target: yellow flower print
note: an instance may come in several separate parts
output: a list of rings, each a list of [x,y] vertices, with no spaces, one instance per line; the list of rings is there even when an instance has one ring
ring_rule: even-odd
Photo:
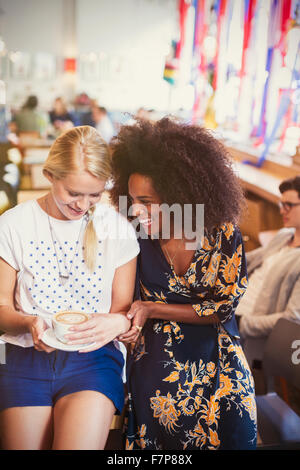
[[[165,427],[168,432],[175,431],[176,422],[181,413],[180,411],[176,411],[176,400],[172,398],[172,396],[168,391],[167,396],[160,396],[160,391],[157,389],[155,397],[151,397],[150,400],[151,407],[154,412],[153,417],[159,419],[159,423]]]
[[[139,434],[141,437],[145,437],[146,433],[146,430],[147,428],[145,424],[142,424],[139,430]]]
[[[206,287],[208,286],[213,287],[215,284],[219,269],[219,266],[221,258],[221,253],[217,252],[215,252],[211,257],[209,264],[202,278],[202,284]]]
[[[169,376],[163,379],[163,381],[170,382],[175,382],[179,380],[179,372],[177,371],[173,371]]]
[[[204,446],[202,445],[205,445],[207,440],[207,436],[204,430],[199,421],[198,421],[193,431],[189,431],[187,435],[188,436],[188,440],[189,441],[184,444],[183,450],[185,450],[189,442],[195,440],[195,447],[199,447],[200,448]]]
[[[228,284],[236,282],[237,275],[240,268],[241,263],[240,258],[241,260],[242,250],[242,245],[240,244],[237,248],[237,250],[233,253],[232,257],[226,256],[226,260],[222,260],[220,267],[220,272],[221,272],[226,283]]]
[[[144,438],[145,438],[147,428],[145,424],[143,424],[139,427],[138,428],[138,434],[140,437],[139,441],[138,439],[137,441],[138,445],[143,449],[146,447],[146,443]],[[127,449],[130,450],[132,449]]]
[[[186,386],[188,386],[190,392],[193,390],[194,386],[198,384],[199,386],[201,383],[199,376],[200,372],[203,367],[204,366],[200,367],[202,361],[200,361],[199,366],[199,371],[197,375],[197,368],[195,363],[192,363],[191,369],[190,370],[191,374],[191,378],[190,382],[187,378],[184,384]]]
[[[195,398],[195,408],[198,409],[199,409],[202,402],[203,390],[203,388],[199,388],[198,390],[197,388],[197,394]]]
[[[239,286],[230,284],[229,285],[222,283],[221,279],[219,278],[218,278],[215,285],[216,289],[216,292],[220,295],[228,297],[229,296],[232,294],[234,295],[234,289]]]
[[[219,388],[216,393],[217,400],[218,399],[220,399],[222,397],[230,395],[230,394],[233,390],[233,384],[230,378],[227,376],[221,373],[220,376],[220,384]]]
[[[171,288],[176,286],[177,284],[177,280],[174,278],[170,278],[169,281],[169,286],[170,290]]]
[[[216,291],[219,295],[226,296],[232,296],[233,298],[237,298],[244,294],[248,284],[247,278],[243,277],[239,284],[235,279],[233,284],[226,285],[220,278],[218,278],[215,285],[216,289]]]
[[[229,224],[225,224],[221,225],[220,229],[222,230],[224,234],[228,241],[231,238],[234,232],[234,225],[231,223],[227,223]]]
[[[208,316],[214,313],[215,313],[215,311],[214,304],[213,304],[210,302],[205,302],[205,301],[201,304],[193,304],[192,306],[196,312],[198,316]]]
[[[211,251],[213,247],[209,242],[208,238],[206,236],[203,238],[202,249],[206,251]]]
[[[199,419],[205,419],[206,423],[209,427],[213,425],[213,424],[218,425],[219,416],[220,412],[219,402],[217,401],[215,396],[211,396],[211,398],[207,405],[203,403],[202,406],[202,414]]]
[[[210,426],[213,424],[218,424],[219,416],[220,411],[219,402],[216,401],[214,396],[212,396],[210,401],[209,404],[209,410],[207,418],[208,418],[207,421],[208,426]]]
[[[219,447],[220,443],[217,432],[212,430],[213,429],[209,429],[209,441],[210,443],[215,449]]]
[[[140,284],[143,297],[148,298],[150,298],[152,295],[149,291],[144,285],[141,281]]]
[[[211,362],[210,361],[207,365],[206,369],[208,374],[209,374],[210,377],[213,377],[214,376],[216,371],[216,367],[215,363]]]
[[[244,370],[248,370],[249,368],[249,366],[243,350],[241,346],[239,345],[235,345],[234,351],[235,349],[235,354],[237,355],[238,359]]]
[[[125,448],[127,450],[133,450],[134,442],[134,441],[130,444],[129,445],[129,441],[127,437],[126,439]]]
[[[256,403],[254,394],[248,394],[248,395],[242,398],[242,404],[245,408],[249,414],[251,420],[255,422],[256,422]]]
[[[191,400],[195,401],[190,397],[187,397],[179,402],[178,401],[178,406],[180,407],[183,414],[187,416],[188,415],[192,415],[195,413],[195,409],[193,405],[188,406],[190,400]]]

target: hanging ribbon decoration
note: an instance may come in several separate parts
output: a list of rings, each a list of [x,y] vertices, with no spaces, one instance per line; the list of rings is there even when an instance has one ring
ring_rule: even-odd
[[[282,58],[282,66],[285,67],[285,58],[287,51],[287,37],[290,30],[293,26],[295,22],[292,18],[292,0],[287,0],[283,2],[282,10],[281,31],[281,37],[279,43],[279,48],[281,52]],[[293,104],[291,99],[290,101],[287,112],[284,118],[284,123],[279,145],[278,148],[278,153],[282,150],[284,143],[286,135],[287,130],[293,120]],[[297,122],[295,118],[295,123]],[[293,73],[292,76],[293,79]]]
[[[197,89],[197,79],[200,75],[204,76],[207,68],[206,57],[204,53],[204,40],[206,36],[208,29],[207,19],[205,14],[206,10],[206,4],[207,0],[193,0],[193,6],[195,10],[194,36],[193,49],[193,56],[195,64],[194,69],[192,75],[192,79],[194,83],[195,87],[195,96],[194,103],[192,111],[192,122],[196,122],[197,120],[200,103],[200,99],[201,95]]]
[[[284,0],[282,4],[281,25],[281,35],[278,46],[281,52],[282,56],[282,65],[284,65],[284,60],[286,53],[286,38],[289,28],[289,21],[291,18],[291,11],[292,1],[290,0]]]
[[[217,41],[216,54],[214,60],[214,74],[212,86],[215,91],[217,87],[218,73],[218,63],[220,47],[220,43],[221,31],[225,16],[225,15],[227,0],[218,0],[216,5],[217,17]]]
[[[284,113],[285,115],[289,101],[289,95],[283,92],[281,99],[276,120],[271,134],[267,139],[266,132],[267,125],[265,117],[269,84],[274,50],[277,45],[275,41],[277,34],[278,28],[282,29],[283,21],[286,22],[287,9],[283,14],[282,10],[285,0],[272,0],[271,10],[272,20],[269,25],[268,38],[269,45],[267,53],[266,68],[266,76],[267,76],[263,92],[262,104],[261,109],[259,124],[255,134],[259,138],[259,142],[264,142],[265,146],[261,156],[256,164],[249,161],[244,161],[244,163],[256,166],[261,167],[265,159],[274,136],[274,130],[276,126],[275,134]],[[286,0],[288,1],[290,4],[290,0]]]
[[[269,45],[267,53],[266,68],[265,67],[266,75],[266,80],[263,93],[262,103],[260,116],[258,128],[255,135],[260,138],[260,141],[263,142],[265,135],[267,125],[266,123],[265,116],[267,100],[268,90],[273,56],[275,45],[275,41],[280,15],[281,0],[273,0],[272,2],[270,14],[272,16],[272,20],[270,21],[269,26],[268,39]]]
[[[246,64],[246,57],[247,51],[249,47],[252,29],[253,20],[255,13],[255,11],[257,0],[245,0],[245,7],[244,12],[245,10],[244,19],[244,34],[243,43],[242,62],[241,66],[240,75],[241,79],[245,74]]]
[[[181,55],[181,53],[185,43],[185,34],[187,14],[190,4],[189,0],[178,0],[179,23],[180,37],[178,42],[172,41],[171,51],[169,55],[166,60],[164,70],[163,78],[169,83],[173,85],[175,84],[179,66],[179,62]]]
[[[261,167],[264,162],[269,151],[270,146],[273,141],[275,137],[282,119],[286,114],[289,108],[291,99],[292,83],[296,69],[297,62],[300,51],[300,42],[299,42],[295,58],[294,65],[291,76],[291,80],[289,88],[283,90],[276,119],[270,136],[266,139],[265,143],[265,147],[262,154],[257,162],[254,166]],[[245,161],[244,163],[253,165],[254,162]]]
[[[180,34],[180,38],[177,44],[175,57],[179,60],[181,55],[181,53],[185,43],[185,36],[186,22],[188,10],[190,6],[190,1],[186,0],[179,0],[179,16]]]
[[[290,99],[289,102],[286,113],[284,117],[284,121],[282,134],[281,136],[279,145],[277,151],[279,152],[281,151],[283,147],[287,129],[289,126],[291,122],[292,117],[292,113],[293,109],[292,102]]]
[[[241,66],[240,73],[240,80],[239,95],[238,102],[241,96],[243,84],[243,80],[246,72],[246,58],[250,43],[253,26],[256,6],[257,6],[257,0],[245,0],[244,13],[244,31],[243,46]]]

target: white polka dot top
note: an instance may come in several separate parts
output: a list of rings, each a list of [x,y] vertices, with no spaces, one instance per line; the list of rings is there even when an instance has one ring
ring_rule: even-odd
[[[52,237],[49,225],[48,216],[39,205],[37,201],[33,200],[21,204],[5,212],[0,218],[0,256],[18,272],[15,299],[16,309],[23,313],[42,316],[50,326],[52,314],[69,309],[91,313],[108,313],[111,305],[112,282],[116,268],[138,255],[139,247],[133,227],[126,219],[107,204],[98,204],[94,214],[94,223],[98,237],[98,247],[94,272],[89,271],[84,260],[83,238],[86,221],[82,220],[71,221],[59,220],[51,217]],[[16,336],[6,335],[1,336],[5,341],[22,346],[33,346],[30,333]],[[63,283],[59,273],[67,273],[68,277]]]

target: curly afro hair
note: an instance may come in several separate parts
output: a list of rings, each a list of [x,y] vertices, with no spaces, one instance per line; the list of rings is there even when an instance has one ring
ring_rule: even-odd
[[[193,208],[198,204],[204,204],[204,221],[205,227],[208,232],[225,223],[237,224],[242,213],[245,200],[239,181],[233,171],[231,164],[231,158],[223,145],[205,128],[195,125],[191,125],[179,122],[168,116],[156,122],[142,120],[133,125],[123,126],[118,135],[111,141],[112,155],[112,174],[114,183],[110,193],[112,202],[117,208],[119,196],[128,196],[128,181],[131,174],[138,173],[151,178],[154,188],[163,202],[171,205],[175,203],[182,205],[191,203]]]

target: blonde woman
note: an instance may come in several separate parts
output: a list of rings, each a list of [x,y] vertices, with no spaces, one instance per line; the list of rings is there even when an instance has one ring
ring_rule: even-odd
[[[0,420],[2,432],[1,443],[3,449],[104,449],[114,412],[120,412],[123,406],[123,390],[122,373],[124,360],[115,338],[129,330],[131,324],[125,315],[131,304],[134,288],[137,255],[139,250],[133,229],[125,219],[106,204],[98,204],[110,174],[110,155],[106,144],[94,128],[87,126],[81,126],[67,131],[54,142],[44,167],[44,173],[51,184],[51,190],[42,198],[22,203],[0,216],[0,329],[5,333],[2,337],[6,342],[6,364],[0,365]],[[68,336],[69,342],[63,349],[54,347],[47,335],[53,314],[68,310],[89,313],[89,320],[75,327]]]

